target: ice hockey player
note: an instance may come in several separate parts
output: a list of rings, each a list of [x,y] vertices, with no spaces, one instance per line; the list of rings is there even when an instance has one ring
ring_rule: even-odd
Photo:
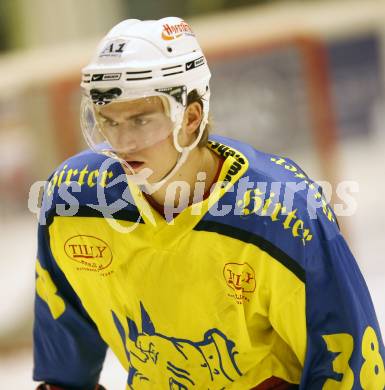
[[[90,149],[68,159],[52,174],[47,184],[39,223],[34,334],[34,380],[41,382],[38,389],[100,390],[99,379],[107,347],[111,348],[127,372],[126,389],[232,389],[237,390],[262,389],[359,389],[384,390],[384,346],[369,293],[358,267],[337,225],[336,217],[317,186],[289,159],[261,152],[242,142],[209,134],[210,71],[205,57],[190,26],[181,18],[169,17],[155,21],[126,20],[115,26],[101,42],[91,63],[83,69],[81,119],[82,129]]]

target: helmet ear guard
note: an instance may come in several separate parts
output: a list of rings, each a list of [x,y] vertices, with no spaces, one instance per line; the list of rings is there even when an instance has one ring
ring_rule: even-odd
[[[158,88],[154,90],[158,92],[167,94],[173,97],[176,101],[184,106],[188,105],[187,104],[187,89],[185,85],[180,86],[163,88]]]
[[[174,129],[173,134],[173,139],[174,145],[178,152],[182,152],[185,148],[189,151],[193,150],[199,143],[201,139],[206,126],[208,122],[209,104],[210,95],[210,91],[207,82],[207,85],[200,88],[196,88],[198,95],[200,96],[203,107],[202,108],[203,113],[201,122],[198,129],[198,133],[196,138],[190,145],[183,147],[179,145],[178,136],[180,128],[178,129]],[[205,91],[202,93],[200,92]],[[182,120],[183,122],[183,117]]]

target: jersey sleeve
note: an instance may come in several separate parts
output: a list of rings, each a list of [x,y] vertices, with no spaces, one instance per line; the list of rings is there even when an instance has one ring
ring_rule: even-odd
[[[300,389],[323,390],[385,390],[385,349],[375,311],[367,286],[356,261],[339,230],[336,216],[324,197],[322,188],[309,178],[293,160],[270,158],[286,172],[285,180],[293,180],[298,184],[302,181],[306,184],[304,192],[299,191],[293,200],[302,219],[310,227],[312,240],[300,250],[294,246],[290,254],[304,270],[304,297],[299,289],[279,307],[277,331],[295,352],[300,362],[303,343],[306,339],[306,346]]]
[[[85,311],[80,301],[56,263],[52,255],[49,244],[49,233],[46,225],[39,224],[38,233],[38,254],[36,262],[36,284],[34,328],[33,332],[34,344],[34,360],[33,379],[75,390],[79,389],[86,390],[95,388],[99,378],[106,352],[106,344],[101,338],[95,325]]]
[[[306,358],[301,383],[301,389],[334,389],[343,390],[360,389],[381,390],[385,389],[384,352],[384,346],[374,308],[366,284],[355,260],[341,234],[337,234],[334,238],[324,241],[320,247],[308,261],[306,267],[306,311],[307,345]]]

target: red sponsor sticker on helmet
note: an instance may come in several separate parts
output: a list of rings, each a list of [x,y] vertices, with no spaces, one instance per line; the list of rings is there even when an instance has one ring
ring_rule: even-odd
[[[184,21],[181,22],[177,24],[164,24],[163,27],[162,33],[161,35],[163,40],[173,40],[185,35],[195,36],[189,24]]]

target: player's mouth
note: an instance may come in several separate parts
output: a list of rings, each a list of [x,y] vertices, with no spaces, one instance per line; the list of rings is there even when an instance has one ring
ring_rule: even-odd
[[[126,160],[127,164],[135,171],[136,171],[143,167],[144,166],[144,162],[143,161],[131,160]]]

